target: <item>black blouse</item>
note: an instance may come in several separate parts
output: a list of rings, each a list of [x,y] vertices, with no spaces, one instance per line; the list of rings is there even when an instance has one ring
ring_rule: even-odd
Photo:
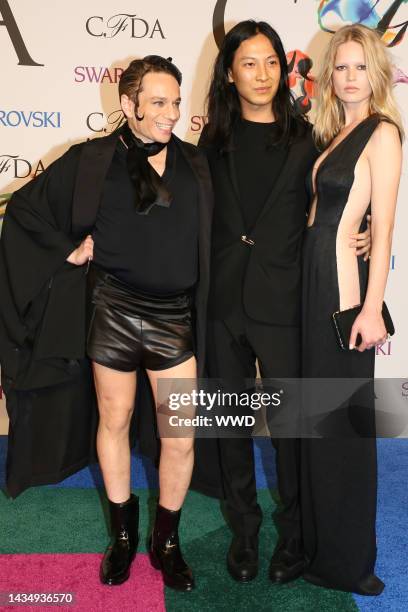
[[[126,147],[119,138],[111,166],[106,177],[102,199],[93,233],[94,243],[94,262],[141,292],[164,295],[190,289],[198,281],[198,190],[195,177],[190,167],[173,139],[168,143],[165,170],[162,178],[173,198],[168,208],[155,205],[146,216],[135,212],[133,188],[126,166]]]

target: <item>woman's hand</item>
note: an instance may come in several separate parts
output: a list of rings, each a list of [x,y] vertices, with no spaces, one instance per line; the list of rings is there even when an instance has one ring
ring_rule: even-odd
[[[88,235],[81,243],[69,256],[66,261],[70,263],[78,266],[82,265],[86,263],[93,258],[93,251],[94,243],[91,235]]]
[[[363,232],[358,234],[354,234],[350,236],[350,242],[349,246],[356,249],[356,256],[363,255],[365,256],[363,258],[365,262],[369,259],[371,248],[371,216],[367,214],[367,229]]]
[[[376,345],[385,342],[387,338],[387,334],[382,315],[380,312],[367,313],[362,310],[354,322],[351,332],[349,344],[350,349],[356,349],[361,352],[367,349],[370,349]],[[357,347],[356,344],[358,334],[360,334],[362,341]]]

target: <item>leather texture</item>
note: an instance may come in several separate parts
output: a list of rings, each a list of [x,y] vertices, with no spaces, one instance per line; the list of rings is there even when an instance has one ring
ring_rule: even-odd
[[[185,563],[180,547],[178,531],[181,513],[181,509],[176,511],[170,510],[158,504],[157,506],[155,522],[150,544],[150,561],[155,569],[161,570],[164,582],[167,587],[180,591],[191,591],[195,585],[194,579],[191,568]]]
[[[114,585],[123,584],[129,577],[131,564],[136,554],[139,538],[138,532],[139,516],[139,498],[132,494],[126,502],[120,503],[116,503],[109,501],[109,506],[112,541],[105,552],[100,569],[100,579],[103,584]]]
[[[191,296],[187,292],[168,296],[155,296],[138,293],[130,286],[111,274],[94,265],[90,269],[91,298],[92,312],[87,337],[87,353],[90,359],[105,366],[121,371],[133,371],[140,367],[151,370],[160,370],[175,366],[193,356],[193,339],[191,319]]]

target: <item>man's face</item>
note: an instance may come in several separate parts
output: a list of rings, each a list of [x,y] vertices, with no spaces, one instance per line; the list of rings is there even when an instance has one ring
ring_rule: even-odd
[[[235,53],[232,65],[228,73],[229,82],[234,83],[240,99],[242,113],[245,117],[245,110],[255,110],[260,107],[271,106],[274,97],[278,89],[281,72],[279,60],[270,40],[264,35],[260,33],[241,43]]]
[[[171,74],[150,72],[143,77],[141,89],[139,93],[139,106],[137,110],[137,116],[143,119],[139,121],[135,115],[135,103],[126,96],[122,94],[121,101],[122,109],[133,132],[145,142],[157,142],[166,143],[170,140],[172,132],[180,116],[180,88],[175,78]]]
[[[336,54],[332,77],[333,88],[336,95],[343,104],[360,104],[368,102],[372,94],[372,89],[369,80],[364,51],[362,45],[354,41],[349,41],[339,46]]]

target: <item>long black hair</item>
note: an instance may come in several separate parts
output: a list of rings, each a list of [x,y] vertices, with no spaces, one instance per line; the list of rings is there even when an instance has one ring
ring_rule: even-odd
[[[272,103],[272,108],[278,128],[275,139],[275,143],[287,142],[304,130],[305,120],[296,110],[294,99],[288,84],[288,69],[286,56],[282,42],[276,31],[267,23],[263,21],[248,20],[237,23],[226,35],[215,62],[212,78],[207,98],[208,121],[203,140],[205,145],[212,145],[224,152],[227,148],[235,122],[241,115],[241,106],[236,86],[228,81],[228,72],[232,65],[235,52],[244,41],[259,34],[265,35],[270,41],[279,59],[281,73],[278,89]]]

